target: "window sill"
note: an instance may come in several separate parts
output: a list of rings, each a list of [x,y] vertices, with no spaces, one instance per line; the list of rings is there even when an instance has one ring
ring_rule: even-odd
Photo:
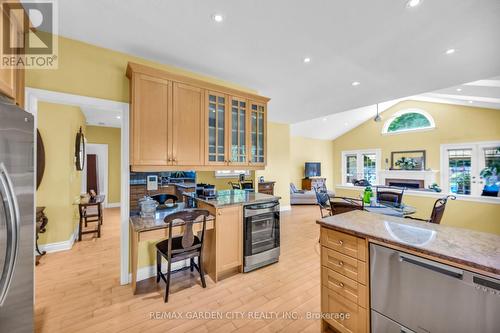
[[[457,200],[461,201],[465,201],[485,203],[500,204],[500,197],[490,197],[472,196],[452,194],[449,194],[456,196]],[[409,190],[405,190],[405,195],[415,196],[419,197],[423,197],[440,198],[449,195],[443,192],[432,192]],[[355,186],[351,184],[340,184],[335,187],[337,189],[356,190],[361,192],[365,188],[361,186]]]

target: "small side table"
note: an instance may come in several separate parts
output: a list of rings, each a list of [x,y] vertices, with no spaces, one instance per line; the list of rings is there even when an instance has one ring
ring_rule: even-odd
[[[39,233],[43,233],[46,231],[46,227],[48,223],[48,219],[44,213],[45,207],[37,207],[36,210],[36,244],[35,242],[36,248],[35,246],[37,254],[35,264],[38,265],[41,257],[42,256],[46,254],[46,251],[40,251],[38,245]]]
[[[270,195],[274,195],[274,189],[275,181],[266,181],[262,182],[258,182],[258,192],[261,193]]]
[[[78,241],[82,241],[82,235],[90,233],[97,233],[97,237],[100,238],[101,234],[101,226],[103,222],[102,205],[105,200],[105,195],[98,195],[87,202],[81,201],[78,203],[79,209],[79,230]],[[88,222],[97,222],[96,229],[83,231],[83,223],[87,227]]]

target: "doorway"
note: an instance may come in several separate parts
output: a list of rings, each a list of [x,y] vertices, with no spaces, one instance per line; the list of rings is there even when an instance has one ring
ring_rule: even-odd
[[[86,143],[86,164],[82,173],[82,184],[81,193],[89,193],[92,189],[99,195],[105,195],[104,207],[108,209],[109,196],[108,186],[109,180],[108,182],[109,173],[113,172],[115,171],[109,169],[108,162],[108,144],[104,144]]]
[[[25,106],[26,110],[34,115],[35,119],[35,128],[37,124],[38,102],[44,102],[55,103],[80,107],[82,110],[86,108],[99,112],[113,111],[117,113],[113,117],[120,122],[121,131],[120,136],[120,168],[119,166],[121,176],[120,185],[120,202],[117,204],[120,209],[120,280],[121,285],[128,284],[130,279],[129,274],[129,176],[129,104],[120,102],[58,92],[32,88],[25,88]]]

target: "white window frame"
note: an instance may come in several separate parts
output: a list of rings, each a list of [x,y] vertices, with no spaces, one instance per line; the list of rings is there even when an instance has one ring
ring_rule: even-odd
[[[436,128],[435,122],[432,116],[427,112],[421,109],[413,108],[407,108],[409,109],[404,109],[397,112],[390,117],[384,124],[382,131],[382,135],[395,135],[399,134],[412,132],[427,131],[432,130]],[[389,127],[394,120],[399,117],[408,113],[417,113],[427,118],[430,123],[430,126],[410,129],[406,129],[392,132],[388,132]]]
[[[500,141],[481,141],[477,142],[460,143],[448,144],[440,144],[440,158],[441,188],[447,193],[466,198],[483,198],[487,200],[493,199],[490,197],[485,197],[481,196],[482,190],[484,187],[484,181],[480,178],[479,173],[485,166],[484,150],[486,149],[500,146]],[[472,149],[471,158],[471,195],[461,194],[454,194],[449,191],[449,159],[448,150],[452,149]]]
[[[250,171],[248,170],[218,170],[214,172],[215,177],[218,178],[238,178],[241,173],[244,173],[246,178],[247,177],[250,176]]]
[[[378,184],[379,180],[379,175],[381,168],[381,151],[380,147],[375,149],[353,150],[347,151],[341,151],[342,168],[341,166],[342,174],[342,179],[341,183],[348,186],[353,184],[346,182],[347,174],[346,163],[346,159],[348,155],[357,155],[357,175],[363,174],[363,162],[362,155],[367,154],[375,154],[376,158],[375,162],[376,162],[375,168],[376,172],[376,180],[374,185]]]

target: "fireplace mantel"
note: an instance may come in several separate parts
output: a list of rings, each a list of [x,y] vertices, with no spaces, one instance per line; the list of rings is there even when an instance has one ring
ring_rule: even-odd
[[[386,179],[416,180],[424,180],[424,187],[427,188],[431,185],[436,182],[438,171],[436,170],[380,170],[378,176],[379,184],[383,185],[386,183]]]

